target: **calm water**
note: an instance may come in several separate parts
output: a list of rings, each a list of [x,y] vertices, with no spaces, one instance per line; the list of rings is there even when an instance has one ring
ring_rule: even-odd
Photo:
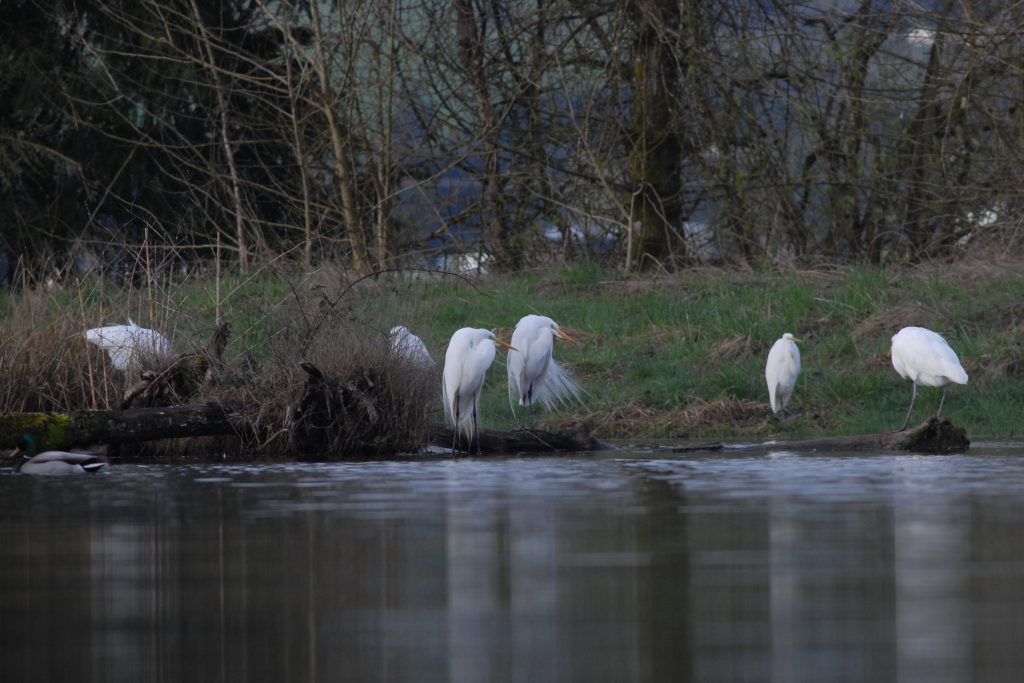
[[[976,444],[970,456],[671,455],[640,449],[582,457],[234,466],[120,465],[88,478],[51,478],[0,473],[0,681],[634,681],[1017,681],[1024,664],[1024,449],[1010,445]]]

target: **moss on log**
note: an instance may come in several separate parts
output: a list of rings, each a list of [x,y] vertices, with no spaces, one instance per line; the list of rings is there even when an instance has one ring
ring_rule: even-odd
[[[234,434],[236,426],[241,422],[234,407],[211,403],[154,408],[135,408],[120,410],[90,411],[76,411],[65,413],[14,413],[0,414],[0,448],[14,448],[20,435],[26,433],[34,434],[41,449],[59,449],[103,443],[112,444],[181,437]]]
[[[42,449],[61,449],[99,444],[115,444],[182,437],[229,435],[245,429],[242,407],[207,403],[165,407],[96,411],[79,411],[64,413],[16,413],[0,414],[0,448],[14,448],[20,435],[26,433],[33,434]],[[544,453],[606,449],[611,447],[591,436],[588,424],[575,429],[557,432],[539,430],[522,430],[511,432],[485,430],[481,433],[480,450],[484,454],[513,453]],[[429,444],[450,448],[453,441],[453,431],[443,424],[433,424]],[[314,453],[297,450],[293,453],[303,458]],[[337,457],[338,453],[324,453],[317,451],[322,457]],[[468,444],[461,444],[468,452]]]

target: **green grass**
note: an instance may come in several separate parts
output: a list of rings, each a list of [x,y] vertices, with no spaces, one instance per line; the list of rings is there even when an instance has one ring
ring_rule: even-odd
[[[472,286],[454,278],[412,286],[398,294],[400,309],[385,301],[374,313],[408,323],[425,341],[440,361],[450,332],[465,325],[490,327],[507,336],[520,316],[532,312],[550,315],[583,340],[579,345],[558,344],[555,357],[572,369],[588,390],[585,407],[541,418],[554,427],[592,417],[601,436],[754,437],[868,433],[895,429],[901,422],[910,398],[910,384],[897,376],[886,356],[891,335],[904,325],[924,325],[944,334],[959,354],[972,380],[966,387],[951,387],[944,411],[976,437],[1014,437],[1019,431],[1017,416],[1024,410],[1024,397],[1016,390],[1024,365],[1017,324],[1007,326],[1005,309],[1021,299],[1024,286],[1012,271],[978,276],[940,270],[892,271],[871,266],[827,273],[696,271],[652,279],[625,277],[584,265],[566,269],[492,278]],[[791,404],[802,414],[781,427],[769,414],[763,370],[768,347],[786,330],[802,338],[803,371]],[[503,363],[499,360],[489,373],[483,409],[485,423],[502,428],[514,425],[507,402]],[[941,390],[921,387],[912,420],[918,423],[937,407]],[[715,405],[724,409],[703,415],[698,409]]]
[[[529,313],[549,314],[580,342],[556,344],[555,359],[569,367],[587,391],[585,405],[552,414],[536,412],[541,426],[562,427],[589,419],[603,438],[690,436],[694,438],[758,438],[867,433],[892,430],[901,424],[910,396],[910,384],[897,376],[886,356],[890,337],[904,325],[922,325],[942,333],[958,353],[971,378],[970,385],[951,387],[943,410],[975,438],[1014,438],[1020,433],[1019,417],[1024,411],[1024,392],[1018,391],[1024,358],[1019,339],[1024,320],[1024,281],[1011,269],[982,272],[946,265],[897,271],[868,266],[825,272],[693,270],[670,276],[627,276],[589,264],[470,281],[452,276],[429,279],[382,277],[348,286],[340,274],[323,271],[309,275],[264,273],[256,277],[227,276],[220,284],[220,309],[235,333],[227,356],[246,354],[256,358],[286,328],[313,324],[324,309],[383,335],[392,325],[402,323],[423,339],[439,364],[436,415],[440,419],[440,368],[449,336],[460,326],[487,327],[507,340],[518,318]],[[130,315],[165,329],[179,350],[202,347],[212,330],[217,301],[212,279],[194,279],[165,287],[157,295],[143,290],[121,291],[99,283],[46,295],[48,315],[62,308],[80,309],[109,323]],[[790,405],[800,414],[782,426],[770,415],[763,372],[767,350],[787,330],[801,339],[803,370]],[[503,350],[489,372],[482,408],[483,426],[508,429],[516,425],[507,398]],[[918,423],[937,407],[941,390],[921,388],[911,422]],[[0,315],[11,316],[21,294],[5,294]],[[306,350],[294,348],[296,363]]]

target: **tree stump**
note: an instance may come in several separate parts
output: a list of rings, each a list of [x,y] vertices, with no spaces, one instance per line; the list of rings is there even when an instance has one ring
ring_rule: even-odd
[[[340,378],[328,377],[310,362],[302,361],[299,365],[308,375],[302,397],[287,408],[285,422],[288,438],[289,450],[302,456],[361,457],[412,451],[421,446],[419,430],[426,424],[417,425],[417,411],[423,409],[409,403],[419,400],[387,384],[397,379],[384,371],[368,367],[355,370]]]

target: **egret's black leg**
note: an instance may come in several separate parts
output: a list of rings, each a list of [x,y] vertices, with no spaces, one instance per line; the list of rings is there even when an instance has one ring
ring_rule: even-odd
[[[916,399],[916,382],[912,382],[912,399],[904,422],[902,426],[899,431],[903,431],[907,427],[913,406]]]
[[[477,455],[481,455],[480,436],[477,418],[477,410],[476,405],[474,402],[473,413],[473,422],[474,434],[476,435],[477,445]]]
[[[944,401],[948,387],[948,386],[943,388],[942,397],[941,395],[940,403],[939,407],[936,413],[936,417],[939,417]]]
[[[452,452],[453,454],[457,453],[457,444],[459,429],[459,419],[460,415],[459,410],[459,404],[458,395],[456,392],[455,401],[453,439]]]

